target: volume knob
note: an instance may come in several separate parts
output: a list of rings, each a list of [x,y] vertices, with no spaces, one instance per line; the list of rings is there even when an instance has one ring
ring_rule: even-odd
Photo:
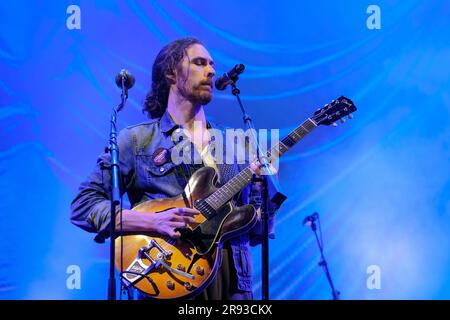
[[[204,268],[200,266],[196,266],[195,270],[198,275],[204,275]]]
[[[193,288],[192,284],[188,282],[186,282],[185,281],[184,286],[187,290],[192,290]]]
[[[185,271],[185,267],[183,265],[179,264],[177,265],[177,269],[184,272]]]
[[[173,290],[175,286],[174,282],[170,280],[168,280],[167,282],[166,280],[166,285],[168,289]]]

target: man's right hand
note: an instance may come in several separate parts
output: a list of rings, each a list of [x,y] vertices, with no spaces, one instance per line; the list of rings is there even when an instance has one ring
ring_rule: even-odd
[[[130,210],[122,210],[122,227],[124,232],[154,232],[166,236],[166,235],[176,239],[181,236],[180,232],[175,230],[178,228],[187,228],[188,224],[195,225],[196,223],[194,217],[200,213],[198,210],[190,208],[172,208],[170,209],[155,213],[146,213]],[[116,230],[120,232],[120,215],[117,215],[116,224]]]
[[[180,232],[174,229],[181,228],[187,228],[189,224],[196,224],[194,216],[201,213],[198,210],[189,208],[173,208],[167,210],[152,214],[151,215],[155,219],[157,232],[164,235],[167,235],[175,239],[181,236]]]

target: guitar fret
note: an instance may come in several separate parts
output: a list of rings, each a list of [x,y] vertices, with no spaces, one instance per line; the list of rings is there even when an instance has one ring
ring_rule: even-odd
[[[217,195],[214,193],[210,195],[206,200],[207,203],[211,205],[210,201],[211,202],[213,202],[217,200]]]
[[[305,134],[304,132],[304,137],[308,132],[308,131],[304,126],[303,128],[303,123],[300,127],[304,130]]]
[[[281,143],[280,141],[279,146],[280,155],[284,154],[288,149],[286,145],[282,142]]]
[[[283,139],[283,144],[287,145],[288,147],[292,147],[296,142],[295,140],[288,135],[287,137]]]

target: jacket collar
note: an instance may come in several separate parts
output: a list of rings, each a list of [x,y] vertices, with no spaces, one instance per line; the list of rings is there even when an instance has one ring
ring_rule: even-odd
[[[167,134],[171,134],[172,131],[176,129],[181,127],[180,125],[176,124],[169,113],[166,108],[166,110],[160,119],[160,125],[161,131]],[[207,124],[206,124],[208,129],[213,128],[217,128],[214,124],[207,120]]]
[[[172,118],[167,110],[166,110],[160,119],[160,127],[162,132],[169,134],[175,129],[181,127],[177,124],[176,124]]]

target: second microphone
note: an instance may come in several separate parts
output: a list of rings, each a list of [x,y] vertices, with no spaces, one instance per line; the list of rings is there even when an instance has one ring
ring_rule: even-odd
[[[246,67],[242,64],[237,64],[229,71],[225,73],[221,76],[217,78],[215,82],[215,86],[217,90],[224,90],[227,86],[228,85],[237,80],[238,75],[242,73]]]

